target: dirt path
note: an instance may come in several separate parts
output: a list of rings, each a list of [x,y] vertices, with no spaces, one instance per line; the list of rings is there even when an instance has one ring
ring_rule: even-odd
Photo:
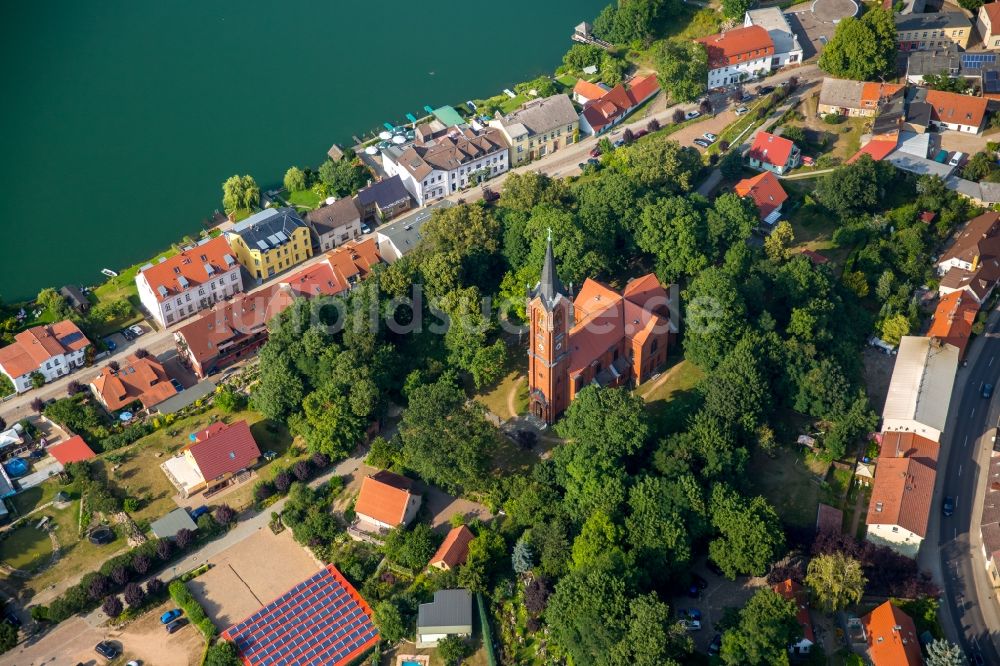
[[[507,401],[508,417],[511,418],[518,416],[516,409],[516,398],[518,390],[522,382],[525,381],[525,377],[522,376],[515,381],[507,397]]]
[[[850,530],[849,534],[853,537],[857,532],[862,514],[864,510],[864,506],[866,494],[859,487],[853,510]]]

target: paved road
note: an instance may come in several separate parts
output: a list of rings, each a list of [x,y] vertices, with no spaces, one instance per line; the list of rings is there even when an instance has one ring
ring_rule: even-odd
[[[920,554],[920,566],[931,571],[944,592],[941,614],[947,638],[961,645],[968,655],[979,651],[987,664],[1000,664],[1000,654],[990,637],[1000,625],[1000,612],[985,571],[978,525],[982,510],[981,503],[987,480],[986,475],[992,444],[988,430],[1000,424],[1000,403],[983,399],[980,391],[984,382],[996,385],[1000,371],[1000,313],[994,311],[989,318],[986,334],[975,341],[969,351],[967,367],[959,369],[951,399],[947,431],[942,441],[935,498],[932,507],[928,535]],[[956,497],[956,510],[950,518],[941,515],[941,501],[945,495]]]

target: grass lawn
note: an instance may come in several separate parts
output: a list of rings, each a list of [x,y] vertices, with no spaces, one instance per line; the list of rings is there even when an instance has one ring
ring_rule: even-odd
[[[527,359],[520,346],[509,350],[504,376],[497,384],[486,388],[474,396],[475,400],[486,407],[489,411],[505,420],[515,415],[525,413],[528,407],[528,399],[526,375],[527,369]],[[516,414],[510,414],[508,407],[508,396],[517,384],[515,403]]]
[[[288,193],[282,192],[287,195],[287,200],[297,208],[301,208],[307,210],[313,210],[319,207],[322,201],[322,197],[310,189]]]
[[[512,98],[511,98],[505,94],[506,101],[499,106],[503,114],[507,114],[516,110],[524,103],[532,99],[527,95],[523,94],[519,94]]]
[[[793,450],[781,448],[774,459],[762,452],[756,450],[751,457],[748,472],[748,476],[754,484],[755,490],[766,497],[775,508],[778,514],[785,523],[799,527],[807,527],[815,525],[818,503],[829,501],[827,486],[822,480],[825,476],[825,472],[819,476],[807,466],[804,456]]]
[[[679,357],[668,358],[668,368],[661,373],[659,377],[652,379],[636,388],[636,392],[646,401],[648,415],[659,433],[675,432],[683,429],[688,417],[700,403],[701,397],[696,390],[697,383],[704,377],[704,373],[695,365]]]
[[[5,538],[0,543],[0,559],[6,564],[17,569],[29,571],[39,568],[49,562],[53,549],[48,533],[44,530],[35,528],[37,521],[33,519],[4,534]]]
[[[59,482],[57,478],[52,478],[39,485],[28,489],[13,496],[10,501],[15,510],[15,517],[26,515],[39,506],[47,502],[51,501],[60,488]]]
[[[577,77],[569,74],[565,74],[560,76],[555,79],[557,83],[561,85],[564,89],[568,90],[572,90],[578,80]]]
[[[248,209],[237,209],[233,214],[234,222],[238,222],[243,220],[247,218],[255,212]]]

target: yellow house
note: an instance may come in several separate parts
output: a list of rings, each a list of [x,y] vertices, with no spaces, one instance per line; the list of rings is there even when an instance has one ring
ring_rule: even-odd
[[[239,262],[259,282],[296,265],[312,256],[312,246],[309,227],[291,208],[271,208],[260,212],[244,220],[225,232],[225,236]]]
[[[961,11],[941,11],[943,12],[912,14],[899,14],[894,17],[897,31],[897,40],[900,51],[931,50],[957,47],[966,50],[972,31],[972,21]]]
[[[579,116],[570,98],[565,93],[549,97],[536,99],[526,102],[517,110],[509,114],[492,119],[489,124],[502,132],[510,148],[510,156],[509,161],[512,167],[545,156],[577,141],[579,125]]]

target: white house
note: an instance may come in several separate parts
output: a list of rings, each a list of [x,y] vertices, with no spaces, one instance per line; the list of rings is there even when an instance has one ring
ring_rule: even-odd
[[[416,645],[419,649],[436,647],[439,641],[448,636],[468,636],[472,634],[472,601],[470,592],[466,588],[435,591],[433,602],[421,604],[418,609]]]
[[[15,342],[0,349],[0,371],[10,379],[17,393],[23,393],[33,388],[32,376],[37,372],[48,382],[65,375],[84,365],[86,349],[91,343],[71,320],[64,320],[50,325],[41,325],[23,331],[15,336]]]
[[[866,539],[877,545],[887,546],[908,557],[915,558],[926,535],[936,476],[936,469],[930,465],[928,460],[909,457],[880,457],[877,465],[870,503],[866,521],[867,526]]]
[[[789,25],[785,15],[779,7],[769,7],[747,11],[745,16],[744,27],[749,27],[755,25],[766,29],[774,45],[774,54],[772,60],[772,69],[783,67],[787,65],[796,65],[801,63],[803,59],[803,50],[796,35]]]
[[[751,25],[695,40],[705,46],[708,58],[708,89],[714,89],[729,86],[765,76],[772,70],[775,53],[775,45],[767,29],[757,25]]]
[[[918,90],[914,101],[928,103],[931,108],[930,123],[940,130],[950,130],[973,134],[979,134],[983,129],[985,122],[989,100],[981,97],[921,88]]]
[[[201,240],[194,246],[186,247],[180,254],[160,260],[157,264],[145,264],[135,278],[141,303],[159,324],[165,328],[244,290],[241,268],[225,236]]]
[[[477,184],[509,170],[508,146],[502,132],[491,126],[480,133],[469,127],[451,127],[440,129],[431,124],[418,126],[414,143],[397,146],[391,145],[382,149],[383,167],[387,177],[398,175],[409,193],[421,205]]]
[[[988,49],[1000,49],[1000,2],[991,2],[981,6],[978,11],[976,26],[978,35],[983,38],[983,46]]]
[[[900,342],[884,408],[882,431],[887,432],[911,432],[938,443],[946,423],[951,395],[960,356],[959,349],[953,345],[944,343],[934,338],[911,336],[904,336]]]
[[[380,471],[364,478],[355,505],[357,520],[354,527],[364,532],[377,533],[386,531],[408,524],[415,518],[421,502],[421,495],[413,491],[411,479],[386,471]]]

